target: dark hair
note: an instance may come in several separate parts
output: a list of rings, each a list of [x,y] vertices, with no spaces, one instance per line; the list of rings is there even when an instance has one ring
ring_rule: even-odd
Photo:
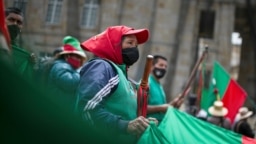
[[[54,56],[58,54],[63,51],[63,48],[61,47],[56,48],[53,52],[53,56]]]
[[[159,55],[154,55],[153,60],[153,65],[154,65],[159,61],[157,60],[162,59],[166,61],[167,61],[167,58],[163,56]]]
[[[23,18],[23,13],[22,12],[19,8],[13,7],[8,7],[10,8],[6,8],[5,11],[5,16],[7,16],[11,13],[14,13],[22,16]]]
[[[196,105],[197,97],[197,95],[192,93],[191,92],[188,96],[188,104],[192,106],[192,105]]]

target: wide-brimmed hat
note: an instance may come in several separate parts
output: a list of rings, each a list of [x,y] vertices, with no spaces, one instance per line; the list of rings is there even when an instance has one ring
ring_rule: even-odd
[[[215,101],[213,106],[212,106],[208,109],[209,113],[213,116],[223,116],[227,115],[228,112],[227,107],[226,109],[223,105],[223,102],[221,101]]]
[[[65,38],[64,36],[63,43],[64,44],[62,48],[64,50],[58,54],[60,55],[67,54],[76,54],[80,56],[85,59],[86,59],[86,55],[82,48],[81,49],[80,43],[77,39],[71,36],[66,36]]]
[[[248,108],[246,107],[241,107],[238,112],[237,117],[239,120],[248,118],[249,117],[253,114],[253,112],[248,110]]]

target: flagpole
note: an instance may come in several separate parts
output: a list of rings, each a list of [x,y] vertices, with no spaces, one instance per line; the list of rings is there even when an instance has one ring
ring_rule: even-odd
[[[178,98],[180,100],[184,98],[185,97],[187,92],[190,87],[191,84],[194,79],[196,72],[199,66],[203,60],[206,56],[208,52],[208,46],[205,46],[205,48],[202,55],[201,56],[196,63],[196,64],[193,69],[186,84],[184,89],[182,93],[181,92],[181,96],[180,94]]]
[[[200,105],[202,93],[205,83],[204,84],[205,72],[205,63],[203,60],[201,67],[201,69],[199,71],[198,86],[196,90],[197,90],[197,94],[196,105],[198,108],[197,112],[196,112],[197,114],[200,109]]]

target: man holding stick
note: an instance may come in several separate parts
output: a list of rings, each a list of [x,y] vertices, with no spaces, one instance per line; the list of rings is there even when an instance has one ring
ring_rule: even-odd
[[[164,57],[160,55],[155,55],[153,61],[153,65],[151,74],[149,77],[149,94],[147,110],[147,116],[151,116],[157,118],[158,122],[160,123],[163,118],[165,114],[165,113],[170,105],[178,109],[183,102],[185,97],[185,95],[186,97],[190,90],[190,86],[195,77],[196,72],[200,64],[206,56],[208,51],[208,46],[206,46],[204,51],[203,53],[196,63],[190,75],[188,80],[185,85],[185,87],[181,94],[173,100],[170,102],[166,104],[166,100],[164,91],[160,83],[160,79],[163,78],[166,72],[167,66],[167,59]]]
[[[164,56],[158,55],[154,55],[153,61],[153,65],[151,69],[151,73],[149,77],[149,93],[147,111],[147,116],[156,118],[159,122],[161,122],[164,116],[166,111],[169,106],[173,106],[177,108],[179,108],[182,103],[183,103],[183,99],[176,98],[172,101],[169,103],[166,102],[166,96],[163,88],[161,84],[160,83],[160,78],[161,80],[164,76],[165,75],[168,63],[166,58]]]

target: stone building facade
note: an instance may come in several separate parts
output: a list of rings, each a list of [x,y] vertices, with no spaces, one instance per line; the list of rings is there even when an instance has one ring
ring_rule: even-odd
[[[254,30],[250,25],[251,22],[246,11],[249,5],[255,11],[255,1],[233,0],[39,0],[5,0],[6,7],[11,6],[16,6],[22,8],[25,14],[25,24],[22,33],[22,45],[38,55],[50,54],[53,49],[61,45],[62,38],[66,35],[72,35],[83,41],[92,36],[102,31],[107,27],[111,25],[126,25],[137,28],[142,28],[147,27],[150,31],[150,40],[140,48],[140,58],[138,63],[131,67],[129,71],[131,78],[138,80],[141,78],[147,54],[160,54],[167,57],[169,64],[167,74],[163,80],[164,87],[169,101],[180,93],[190,74],[205,44],[209,45],[209,53],[207,59],[207,67],[210,71],[213,60],[218,60],[225,68],[229,72],[234,71],[230,64],[232,47],[231,36],[233,32],[240,32],[243,39],[243,43],[241,49],[241,56],[238,81],[255,101],[256,99],[256,93],[255,88],[256,84],[255,77],[255,35],[250,32]],[[254,18],[255,13],[253,10],[250,16]]]

